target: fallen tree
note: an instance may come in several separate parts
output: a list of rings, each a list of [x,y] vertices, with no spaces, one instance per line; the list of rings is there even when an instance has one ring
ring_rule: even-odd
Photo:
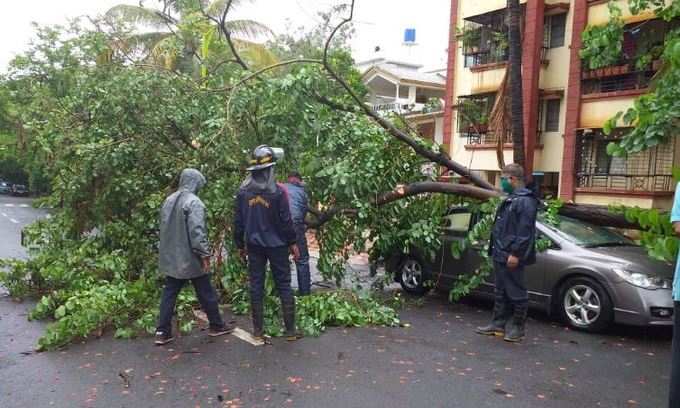
[[[441,216],[451,204],[482,208],[487,220],[474,230],[476,239],[484,240],[500,192],[444,153],[441,147],[421,139],[397,120],[377,115],[362,102],[366,92],[347,49],[332,41],[352,19],[354,2],[345,10],[349,16],[328,27],[301,52],[288,48],[289,53],[303,58],[262,65],[239,49],[226,22],[231,0],[218,15],[196,8],[163,19],[175,29],[181,26],[183,36],[201,39],[201,59],[190,59],[198,69],[185,71],[159,64],[132,43],[124,44],[130,29],[110,21],[92,28],[77,27],[72,33],[46,28],[31,50],[13,62],[8,81],[18,90],[15,102],[22,123],[30,124],[29,148],[52,176],[53,192],[47,203],[59,208],[52,219],[39,222],[27,230],[27,241],[40,246],[33,260],[14,262],[0,278],[15,296],[34,294],[43,296],[30,317],[55,319],[39,346],[51,349],[112,326],[119,337],[129,337],[143,330],[152,330],[158,312],[157,215],[162,200],[175,187],[178,173],[185,167],[199,168],[210,181],[201,195],[207,206],[211,239],[218,259],[233,252],[230,241],[233,197],[243,177],[247,152],[261,143],[286,147],[286,159],[278,165],[280,173],[296,168],[305,175],[314,202],[327,211],[318,213],[315,221],[321,250],[318,266],[325,277],[342,281],[349,249],[364,250],[369,242],[374,251],[417,246],[431,252],[441,247],[440,234]],[[225,301],[244,306],[246,277],[243,267],[234,257],[216,265],[215,280]],[[435,163],[464,177],[470,184],[440,182],[424,177],[421,166]],[[193,294],[183,293],[179,302],[179,318],[185,331],[192,327]],[[363,317],[362,322],[394,324],[392,313]],[[578,216],[580,206],[566,205],[562,208]],[[460,293],[476,281],[461,282]],[[591,207],[579,213],[592,218]],[[271,315],[269,332],[277,330]],[[369,303],[357,302],[347,307],[361,307]],[[609,214],[608,223],[622,222]],[[160,12],[170,12],[168,0]]]

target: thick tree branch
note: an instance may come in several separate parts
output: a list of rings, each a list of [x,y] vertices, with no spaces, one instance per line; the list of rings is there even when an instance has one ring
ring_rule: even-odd
[[[393,190],[382,194],[372,201],[372,205],[378,207],[389,204],[402,199],[424,194],[439,193],[448,194],[483,200],[501,196],[501,193],[495,190],[490,190],[471,185],[440,182],[416,182],[411,184],[398,186]],[[341,214],[352,215],[356,214],[357,209],[345,209],[334,207],[324,212],[313,211],[314,219],[308,221],[307,225],[312,228],[319,228],[335,216]]]
[[[234,57],[236,61],[244,70],[249,71],[249,68],[236,49],[235,45],[232,38],[231,33],[226,26],[226,18],[229,11],[234,0],[229,0],[227,3],[225,8],[219,21],[219,26],[221,30],[224,34],[225,38]]]
[[[407,185],[398,186],[394,190],[381,194],[371,204],[378,207],[406,198],[424,194],[448,194],[481,200],[485,200],[496,197],[501,197],[501,193],[494,190],[489,190],[470,185],[435,182],[418,182]],[[607,207],[591,205],[564,204],[559,210],[559,214],[601,226],[628,229],[641,229],[639,224],[627,221],[623,215],[610,212]],[[326,211],[322,212],[315,209],[310,211],[313,215],[306,223],[311,228],[319,228],[338,215],[356,215],[357,209],[345,209],[333,207]]]

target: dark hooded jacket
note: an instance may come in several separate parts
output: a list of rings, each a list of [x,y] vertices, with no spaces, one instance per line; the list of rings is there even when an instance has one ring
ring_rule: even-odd
[[[254,186],[244,186],[240,189],[236,198],[234,224],[234,240],[237,247],[241,249],[249,245],[272,248],[293,245],[297,240],[290,213],[289,203],[286,191],[280,184],[275,184],[275,189],[272,193],[269,188],[261,189]]]
[[[162,274],[178,279],[191,279],[205,275],[200,258],[211,255],[208,241],[205,217],[205,204],[195,195],[206,183],[205,177],[196,169],[185,169],[181,174],[178,190],[167,198],[162,207],[160,215],[160,233],[159,268]]]
[[[496,214],[489,247],[489,254],[495,262],[505,263],[511,254],[520,259],[520,265],[527,265],[535,263],[535,239],[538,202],[533,192],[525,187],[514,192],[502,202]]]

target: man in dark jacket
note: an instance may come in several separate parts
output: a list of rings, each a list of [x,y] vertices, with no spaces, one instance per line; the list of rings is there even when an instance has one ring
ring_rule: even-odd
[[[281,300],[283,316],[287,339],[292,341],[298,338],[295,323],[295,301],[290,284],[289,250],[296,261],[299,257],[299,251],[296,242],[296,236],[291,217],[288,199],[285,189],[276,183],[274,171],[276,157],[274,149],[264,145],[254,149],[248,176],[242,185],[237,195],[234,222],[234,241],[243,258],[247,258],[250,282],[251,307],[253,323],[253,335],[262,340],[264,336],[264,291],[266,266],[269,261],[278,294]]]
[[[196,169],[184,169],[181,174],[178,190],[166,199],[161,209],[160,222],[159,269],[167,277],[162,297],[155,343],[159,345],[167,344],[173,340],[171,329],[171,321],[174,311],[177,296],[182,288],[188,281],[192,282],[198,299],[210,322],[209,336],[219,336],[231,332],[231,328],[225,325],[220,314],[217,295],[210,281],[210,258],[211,254],[207,237],[207,231],[205,219],[205,205],[196,195],[206,182],[205,177]]]
[[[306,236],[306,229],[305,218],[308,211],[308,197],[304,187],[301,175],[297,172],[291,172],[288,176],[288,181],[285,185],[288,195],[290,206],[291,216],[296,234],[298,247],[300,252],[299,258],[296,262],[296,267],[299,295],[304,296],[309,295],[311,291],[311,280],[309,262],[309,254]]]
[[[493,259],[495,275],[495,300],[492,321],[489,325],[477,328],[478,333],[488,335],[504,336],[504,340],[511,342],[520,342],[525,334],[525,325],[528,307],[528,293],[525,285],[524,267],[535,262],[535,237],[538,202],[533,192],[526,188],[523,168],[516,164],[509,164],[502,170],[501,183],[502,190],[509,195],[501,204],[496,214],[489,247],[489,254]]]

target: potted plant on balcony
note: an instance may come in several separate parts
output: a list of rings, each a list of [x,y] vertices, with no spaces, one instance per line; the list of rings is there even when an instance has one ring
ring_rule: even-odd
[[[478,53],[480,51],[481,37],[481,28],[466,28],[468,27],[462,29],[457,27],[457,39],[461,42],[463,50],[463,54],[467,55],[472,54]]]

